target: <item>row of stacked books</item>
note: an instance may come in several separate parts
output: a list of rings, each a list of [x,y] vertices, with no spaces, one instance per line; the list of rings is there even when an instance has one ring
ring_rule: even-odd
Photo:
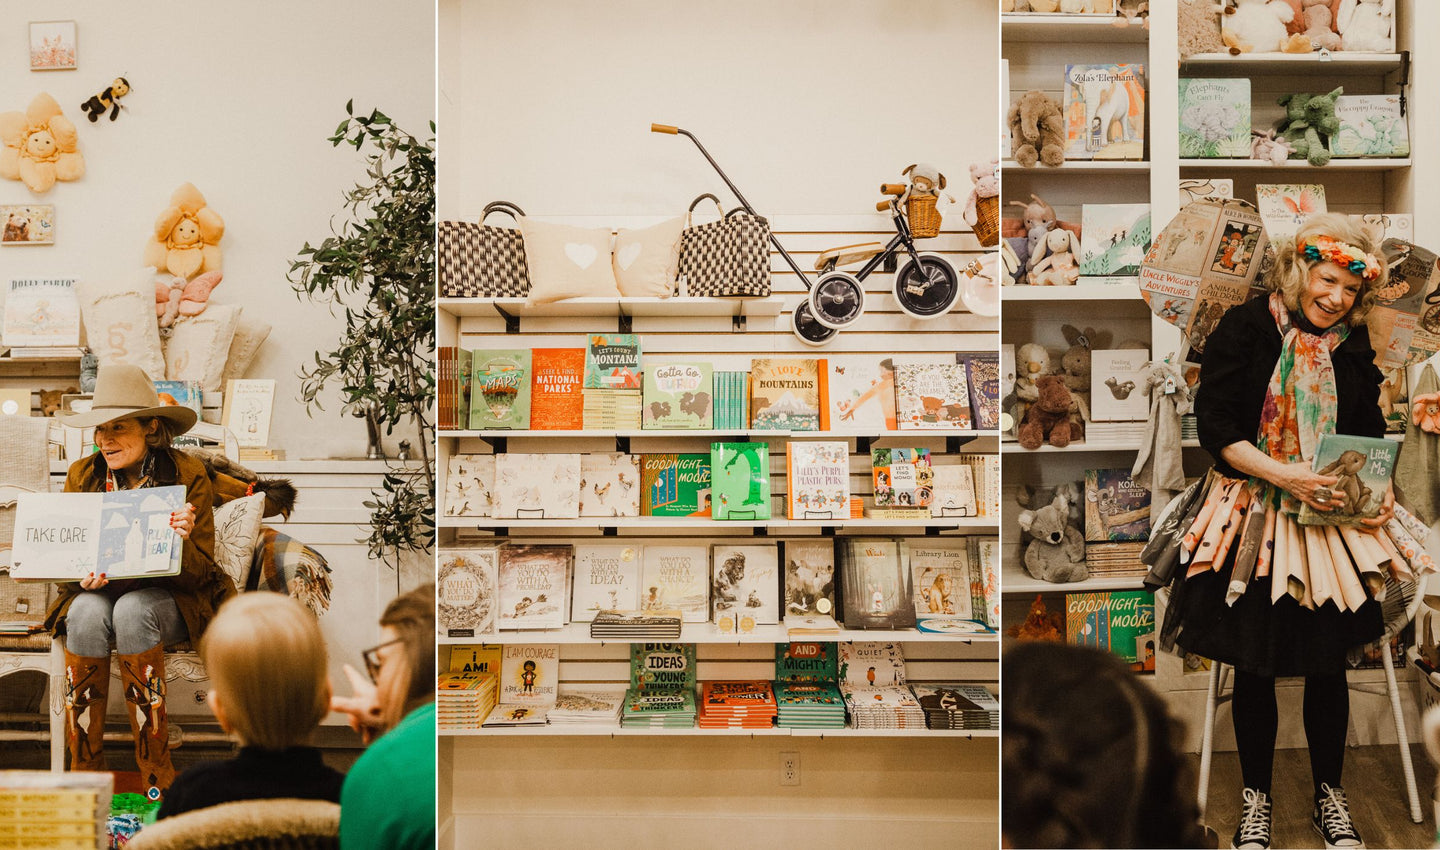
[[[452,454],[447,461],[443,512],[444,516],[504,519],[573,519],[581,517],[707,517],[717,520],[764,520],[773,519],[770,446],[763,442],[714,442],[709,453],[628,454],[624,453],[550,453]],[[871,507],[852,488],[851,456],[846,442],[799,441],[785,443],[785,514],[791,519],[843,520],[863,515],[888,519],[999,517],[999,457],[991,454],[961,453],[950,463],[934,463],[929,448],[872,448],[868,471],[872,486]]]
[[[697,657],[695,644],[657,643],[631,644],[630,680],[621,717],[621,726],[625,728],[693,728],[697,714],[696,691],[697,679]]]
[[[1129,469],[1089,469],[1084,472],[1084,532],[1086,544],[1086,565],[1092,575],[1113,578],[1144,576],[1148,568],[1140,560],[1140,554],[1149,538],[1151,505],[1151,494],[1148,488],[1132,476]]]
[[[678,637],[680,624],[713,622],[722,633],[746,633],[759,625],[802,624],[817,635],[836,630],[837,597],[847,628],[912,628],[941,633],[989,632],[999,626],[998,540],[979,536],[931,541],[884,538],[814,538],[765,543],[672,544],[662,543],[492,544],[441,548],[437,588],[438,633],[445,638],[470,638],[510,631],[560,628],[570,622],[591,624],[594,638]]]
[[[585,348],[503,349],[468,350],[450,345],[438,351],[439,422],[441,430],[710,430],[721,428],[875,434],[898,430],[997,428],[999,419],[999,362],[993,352],[899,358],[754,358],[746,371],[717,371],[711,362],[666,358],[644,363],[640,336],[633,334],[589,334]]]
[[[1179,155],[1183,158],[1225,158],[1246,159],[1252,156],[1252,117],[1251,81],[1244,77],[1229,78],[1180,78],[1179,83]],[[1375,157],[1409,157],[1410,147],[1401,94],[1341,94],[1335,99],[1334,112],[1337,129],[1321,139],[1332,156],[1340,158]],[[1291,154],[1292,159],[1304,159],[1300,154]]]

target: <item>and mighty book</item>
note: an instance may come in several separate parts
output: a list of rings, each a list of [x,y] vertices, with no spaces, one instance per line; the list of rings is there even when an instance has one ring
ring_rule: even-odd
[[[636,334],[591,334],[588,338],[585,363],[584,388],[593,389],[642,389],[641,342]]]
[[[645,516],[711,516],[711,454],[644,454],[640,459],[641,513]]]
[[[1377,517],[1391,479],[1401,444],[1386,439],[1324,433],[1315,452],[1312,468],[1318,474],[1337,477],[1338,481],[1329,488],[1336,496],[1331,500],[1337,507],[1332,511],[1316,511],[1303,503],[1297,520],[1304,525],[1358,525],[1360,519]]]
[[[531,352],[527,350],[476,350],[472,354],[471,402],[469,427],[474,430],[528,429],[530,425],[531,372]]]
[[[849,448],[846,442],[796,442],[786,444],[787,486],[787,512],[790,519],[842,519],[849,517],[850,484],[849,475]]]
[[[769,467],[769,445],[761,442],[715,442],[711,447],[712,517],[717,520],[762,520],[771,518]]]
[[[1085,474],[1085,538],[1087,542],[1144,541],[1149,540],[1151,494],[1148,488],[1133,478],[1128,469],[1086,469]]]
[[[539,348],[531,350],[532,379],[530,427],[535,430],[583,430],[583,402],[582,385],[585,369],[585,348]]]
[[[808,358],[758,358],[751,361],[750,384],[751,427],[757,430],[813,431],[828,430],[829,415],[825,387],[828,374],[825,360]]]
[[[648,363],[643,378],[642,429],[688,429],[707,430],[712,428],[714,423],[713,385],[711,363]]]

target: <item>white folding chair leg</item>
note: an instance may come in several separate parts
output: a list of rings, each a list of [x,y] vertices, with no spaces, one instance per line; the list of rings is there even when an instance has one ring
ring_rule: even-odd
[[[1217,704],[1218,692],[1221,685],[1221,669],[1223,664],[1213,660],[1207,688],[1204,724],[1202,728],[1202,740],[1197,799],[1201,817],[1205,816],[1208,799],[1208,786],[1212,760],[1214,725]]]
[[[1413,822],[1418,824],[1423,822],[1420,799],[1411,756],[1410,746],[1397,686],[1392,657],[1388,646],[1384,646],[1381,653],[1387,690],[1392,710],[1404,777],[1409,798],[1410,815]]]

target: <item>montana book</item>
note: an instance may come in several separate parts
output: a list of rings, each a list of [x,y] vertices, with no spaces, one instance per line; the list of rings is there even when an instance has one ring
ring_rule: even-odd
[[[583,430],[583,403],[582,386],[585,370],[585,348],[538,348],[531,351],[532,386],[530,404],[530,428],[534,430]]]
[[[815,431],[828,430],[829,413],[825,388],[828,372],[825,360],[809,358],[758,358],[752,360],[750,378],[751,428],[759,430]]]
[[[711,516],[711,454],[644,454],[640,459],[641,513],[645,516]]]
[[[643,378],[642,429],[710,430],[714,425],[714,391],[711,363],[648,363]]]
[[[617,389],[638,390],[642,388],[641,341],[636,334],[592,334],[588,337],[583,388],[592,389]]]
[[[564,627],[569,608],[568,583],[573,548],[568,545],[509,545],[501,546],[499,565],[499,626],[500,630],[551,629]]]
[[[1143,65],[1136,63],[1098,65],[1066,65],[1063,104],[1066,133],[1065,158],[1073,160],[1143,160],[1144,154],[1146,87]]]
[[[518,349],[514,350],[475,350],[472,354],[471,401],[469,428],[475,430],[524,430],[530,427],[531,369],[531,351]]]
[[[908,558],[908,543],[899,539],[867,539],[847,538],[840,543],[843,577],[841,593],[844,603],[844,625],[850,629],[891,629],[913,627],[915,619],[910,577],[906,565]]]
[[[1112,591],[1092,593],[1069,593],[1065,595],[1067,643],[1106,649],[1128,662],[1143,665],[1142,669],[1154,671],[1155,631],[1154,601],[1151,593],[1144,591]]]
[[[970,397],[965,366],[961,363],[918,363],[896,362],[895,367],[895,392],[897,425],[900,430],[951,429],[969,429],[971,425]]]
[[[1085,474],[1085,538],[1087,542],[1130,541],[1145,541],[1149,539],[1151,495],[1149,489],[1132,477],[1128,469],[1086,469]]]
[[[437,623],[439,636],[449,638],[466,638],[494,634],[497,630],[498,586],[498,548],[494,546],[439,548],[436,587]]]
[[[790,519],[843,519],[849,516],[850,487],[849,468],[849,447],[847,442],[829,442],[793,441],[786,443],[787,488],[787,514]]]
[[[771,518],[770,478],[769,473],[769,445],[762,442],[715,442],[711,447],[712,517],[717,520],[766,520]]]
[[[1339,478],[1329,489],[1335,494],[1335,511],[1320,512],[1303,503],[1297,520],[1304,525],[1359,525],[1361,519],[1377,517],[1388,488],[1399,452],[1400,444],[1386,439],[1324,433],[1320,439],[1311,468],[1319,474]]]
[[[680,610],[686,623],[703,623],[709,621],[710,559],[709,547],[704,545],[651,545],[643,546],[639,608],[645,611]]]

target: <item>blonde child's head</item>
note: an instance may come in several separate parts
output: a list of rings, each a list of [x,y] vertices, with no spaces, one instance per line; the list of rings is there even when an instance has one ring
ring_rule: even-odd
[[[237,735],[243,745],[275,750],[304,745],[328,710],[330,698],[326,646],[315,618],[300,602],[273,592],[247,592],[234,597],[223,605],[202,639],[201,654],[211,680],[210,705],[224,729]]]

